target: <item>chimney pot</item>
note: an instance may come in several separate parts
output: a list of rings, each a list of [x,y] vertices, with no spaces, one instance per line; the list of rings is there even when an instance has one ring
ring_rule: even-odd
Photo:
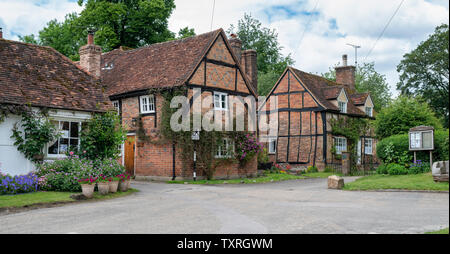
[[[89,31],[88,34],[88,45],[93,45],[94,43],[94,33],[93,31]]]
[[[0,39],[2,39],[3,38],[2,27],[0,27]]]
[[[347,66],[347,56],[345,53],[342,57],[343,62],[343,66]]]
[[[242,42],[239,38],[238,39],[236,34],[231,34],[230,37],[231,37],[229,40],[231,47],[234,53],[238,59],[239,62],[241,62],[242,52]]]

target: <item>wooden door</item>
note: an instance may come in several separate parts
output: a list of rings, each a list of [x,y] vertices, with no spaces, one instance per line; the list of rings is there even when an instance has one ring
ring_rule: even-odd
[[[125,142],[125,149],[124,147],[125,153],[124,157],[125,162],[125,166],[126,170],[130,175],[134,175],[135,152],[135,136],[128,136],[126,141]]]

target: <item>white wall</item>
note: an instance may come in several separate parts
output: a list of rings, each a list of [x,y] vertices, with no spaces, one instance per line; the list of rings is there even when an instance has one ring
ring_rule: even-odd
[[[34,169],[34,165],[31,161],[27,160],[23,154],[17,150],[16,146],[14,146],[14,140],[15,139],[11,138],[12,133],[12,129],[15,123],[19,121],[21,118],[20,116],[12,115],[8,115],[5,120],[5,121],[0,123],[0,171],[7,174],[14,175],[26,174]]]
[[[15,123],[20,121],[21,117],[14,115],[9,115],[5,119],[5,121],[0,123],[0,171],[7,174],[14,175],[27,174],[36,168],[31,161],[27,160],[23,154],[17,150],[17,148],[14,144],[14,139],[11,137],[12,133],[12,129]],[[91,113],[87,112],[64,110],[49,110],[49,119],[72,121],[85,121],[91,118]],[[46,157],[45,160],[52,160],[57,158],[52,158]],[[58,156],[58,158],[65,157],[66,156]],[[47,147],[43,148],[47,150]]]

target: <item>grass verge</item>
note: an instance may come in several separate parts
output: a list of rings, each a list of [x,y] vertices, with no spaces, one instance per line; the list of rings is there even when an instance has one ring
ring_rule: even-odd
[[[334,175],[341,176],[343,175],[339,173],[327,172],[317,172],[313,173],[304,173],[300,175],[303,176],[313,178],[329,178],[327,177]]]
[[[282,181],[289,180],[303,179],[306,177],[301,176],[286,174],[267,173],[266,175],[254,178],[228,179],[230,180],[199,180],[195,181],[191,180],[181,181],[174,180],[176,181],[167,181],[167,183],[172,184],[182,184],[186,183],[191,184],[238,184],[242,183],[247,184],[258,183],[262,183]]]
[[[434,182],[431,173],[423,173],[425,174],[409,175],[374,175],[370,176],[362,177],[352,182],[344,184],[344,190],[370,190],[391,189],[414,190],[446,191],[450,190],[449,189],[449,182]]]
[[[42,191],[38,192],[28,193],[23,194],[11,195],[0,195],[0,208],[11,207],[23,207],[38,204],[66,203],[77,202],[77,200],[70,198],[71,195],[76,193],[70,192],[57,192],[49,191],[47,192]],[[126,192],[122,192],[110,193],[106,195],[101,195],[97,192],[94,193],[94,197],[88,200],[99,200],[110,199],[125,196],[139,191],[135,189],[130,189]]]
[[[424,233],[426,234],[449,234],[449,229],[448,227],[440,230],[429,232]]]

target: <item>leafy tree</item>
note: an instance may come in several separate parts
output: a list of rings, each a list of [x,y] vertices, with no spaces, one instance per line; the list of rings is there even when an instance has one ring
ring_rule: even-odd
[[[257,51],[258,84],[258,93],[261,95],[265,95],[269,92],[284,70],[288,65],[292,65],[294,62],[290,55],[284,57],[281,53],[282,48],[279,44],[278,39],[278,35],[274,29],[263,27],[260,21],[254,18],[249,14],[244,14],[244,18],[238,21],[237,27],[231,25],[227,32],[230,33],[235,33],[242,42],[242,50],[253,49]]]
[[[135,48],[154,43],[166,41],[175,37],[175,34],[168,30],[168,19],[175,7],[174,0],[130,0],[126,1],[120,0],[79,0],[78,4],[85,7],[80,14],[74,13],[68,14],[63,22],[59,22],[55,20],[50,21],[39,33],[39,38],[33,41],[34,36],[30,35],[21,38],[22,41],[35,42],[38,44],[52,47],[73,60],[79,60],[78,49],[86,43],[87,32],[91,29],[96,31],[95,43],[101,46],[104,52],[123,46]]]
[[[375,131],[379,139],[382,139],[394,135],[408,133],[409,129],[421,125],[432,126],[437,130],[443,129],[441,123],[427,103],[416,98],[404,96],[399,96],[397,99],[390,103],[388,107],[384,108],[379,112],[375,121]]]
[[[29,35],[21,36],[19,34],[19,40],[26,43],[37,44],[39,44],[38,39],[39,38],[36,38],[34,34]]]
[[[194,28],[185,27],[185,28],[180,29],[178,33],[177,39],[181,39],[191,37],[196,35],[195,30],[194,32]]]
[[[449,27],[446,23],[437,27],[434,33],[425,41],[420,43],[418,47],[409,53],[405,54],[403,59],[397,67],[400,76],[400,80],[396,87],[403,93],[401,94],[419,96],[423,98],[429,103],[431,108],[440,116],[443,116],[444,126],[449,127]]]
[[[365,63],[357,66],[355,76],[355,87],[357,91],[361,93],[365,92],[369,92],[373,101],[374,105],[374,110],[377,112],[388,105],[391,99],[391,95],[387,81],[385,75],[379,73],[375,70],[374,63],[372,62],[370,63]],[[321,74],[324,77],[332,81],[336,81],[336,74],[334,68],[330,68],[329,72]]]

